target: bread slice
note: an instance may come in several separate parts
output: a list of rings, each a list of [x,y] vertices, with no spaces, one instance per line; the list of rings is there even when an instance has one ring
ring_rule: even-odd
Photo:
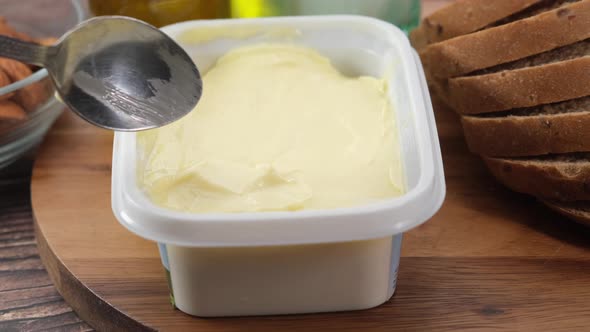
[[[520,12],[529,7],[535,4],[549,1],[535,0],[458,0],[443,8],[435,12],[422,20],[421,26],[410,33],[410,39],[413,45],[418,49],[428,44],[445,40],[473,32],[493,24],[498,21]]]
[[[528,18],[447,40],[427,46],[419,53],[428,72],[436,78],[449,78],[467,74],[482,69],[487,68],[551,50],[566,45],[590,38],[590,0],[583,0],[573,3],[567,3],[560,7]]]
[[[461,120],[463,125],[464,135],[470,150],[477,154],[493,157],[510,157],[543,155],[553,153],[590,152],[590,95],[582,98],[556,103],[492,114],[480,116],[462,116]]]
[[[549,51],[534,55],[511,62],[480,70],[471,73],[466,76],[474,76],[490,74],[536,66],[540,66],[557,62],[569,60],[585,56],[590,56],[590,39],[586,39],[581,41],[554,49]]]
[[[510,23],[519,20],[531,17],[550,10],[563,6],[564,4],[576,2],[581,0],[541,0],[533,5],[511,15],[490,24],[482,29],[482,30],[487,28],[494,27]]]
[[[566,3],[576,2],[581,0],[497,0],[493,1],[483,0],[456,0],[425,18],[418,27],[410,32],[409,37],[414,47],[419,50],[427,45],[488,28],[502,25],[533,16],[543,12],[557,8]]]
[[[584,42],[587,55],[578,58],[512,70],[506,70],[484,75],[468,76],[450,79],[446,88],[447,98],[455,110],[461,114],[477,114],[502,111],[517,108],[528,107],[562,101],[590,95],[590,85],[582,82],[590,82],[590,40]],[[565,53],[561,53],[562,58],[567,58]],[[527,63],[524,59],[522,64]]]
[[[484,157],[484,161],[491,172],[499,181],[509,188],[515,191],[532,195],[546,199],[565,201],[590,200],[590,153],[575,153],[577,154],[551,155],[541,157],[513,158],[508,159]]]
[[[409,38],[412,46],[418,51],[422,49],[429,44],[422,25],[421,25],[409,32]]]
[[[545,200],[541,200],[544,204],[553,210],[569,218],[582,224],[590,226],[590,202],[583,201],[566,203],[562,202]]]

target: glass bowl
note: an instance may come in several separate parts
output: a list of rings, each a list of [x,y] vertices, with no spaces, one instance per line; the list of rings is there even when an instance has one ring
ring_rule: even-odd
[[[27,114],[26,118],[20,119],[8,119],[0,116],[0,168],[7,166],[39,143],[49,128],[61,113],[65,106],[59,101],[45,69],[39,69],[32,74],[20,80],[0,88],[0,101],[9,100],[6,95],[10,95],[15,99],[18,94],[21,99],[26,99],[28,107],[23,107]],[[0,0],[1,16],[5,18],[8,24],[17,31],[35,38],[59,37],[68,30],[83,20],[86,15],[86,11],[81,1],[75,0],[66,1],[60,0],[46,0],[26,1]],[[36,101],[27,97],[34,88]]]

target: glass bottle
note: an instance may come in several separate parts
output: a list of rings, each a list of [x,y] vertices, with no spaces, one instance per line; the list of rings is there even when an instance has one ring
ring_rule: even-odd
[[[420,0],[231,0],[231,16],[239,18],[248,17],[278,16],[291,15],[315,15],[338,14],[351,14],[371,16],[387,21],[397,26],[406,31],[409,31],[418,25],[420,17]]]
[[[159,27],[178,22],[196,19],[208,19],[229,17],[229,0],[89,0],[89,9],[93,15],[121,15],[134,17],[147,22],[155,26]]]

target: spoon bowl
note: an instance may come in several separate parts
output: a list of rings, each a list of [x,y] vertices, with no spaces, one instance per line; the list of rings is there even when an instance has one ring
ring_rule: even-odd
[[[120,131],[133,131],[149,129],[166,125],[184,116],[194,108],[199,100],[202,92],[202,83],[199,71],[189,56],[175,41],[158,29],[144,22],[130,18],[118,16],[101,16],[83,22],[62,36],[55,45],[47,47],[16,40],[0,35],[0,55],[41,66],[46,68],[62,100],[76,113],[89,122],[100,127]]]

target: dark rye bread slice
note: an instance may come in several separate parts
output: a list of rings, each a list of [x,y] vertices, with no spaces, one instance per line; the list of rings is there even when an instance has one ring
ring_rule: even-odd
[[[491,172],[499,181],[509,188],[515,191],[532,195],[546,199],[564,201],[590,200],[590,153],[575,153],[560,155],[551,155],[539,157],[515,158],[497,158],[483,157],[484,161]]]
[[[445,40],[473,32],[489,26],[497,24],[499,20],[504,20],[508,17],[513,16],[534,5],[538,5],[542,4],[547,6],[558,1],[540,0],[458,0],[433,13],[422,20],[421,25],[410,33],[410,39],[415,48],[419,49],[428,44]]]
[[[576,43],[568,45],[543,53],[498,66],[474,72],[468,76],[449,79],[446,87],[446,93],[453,108],[462,114],[476,114],[501,111],[550,103],[582,97],[590,94],[590,84],[579,84],[590,81],[590,38]]]
[[[566,3],[572,3],[582,0],[496,0],[492,1],[486,0],[457,0],[430,15],[423,19],[420,26],[410,32],[409,38],[415,48],[419,50],[429,44],[435,43],[477,31],[506,24],[542,13],[559,7]]]
[[[578,2],[564,4],[558,8],[521,20],[457,37],[427,46],[420,53],[421,58],[427,70],[436,78],[449,78],[464,75],[482,69],[513,61],[536,54],[542,53],[556,48],[590,38],[590,0],[583,0]]]
[[[590,226],[590,202],[584,201],[574,202],[570,202],[566,203],[557,201],[541,200],[544,204],[553,210],[573,220],[585,225]]]
[[[429,42],[424,32],[424,30],[422,26],[418,26],[418,27],[412,30],[409,35],[409,39],[411,44],[415,49],[419,51],[429,44]]]
[[[584,152],[590,151],[590,96],[556,103],[492,114],[477,116],[461,116],[465,139],[471,151],[484,156],[495,157],[510,157],[533,156],[557,153]]]
[[[590,39],[586,39],[575,43],[567,45],[542,53],[534,55],[511,62],[473,72],[465,76],[468,77],[472,77],[482,75],[497,73],[504,71],[513,70],[542,65],[549,64],[561,61],[569,60],[585,56],[590,56]]]
[[[484,29],[498,26],[510,23],[519,20],[534,16],[544,12],[558,8],[565,4],[577,2],[582,0],[540,0],[534,4],[522,10],[488,25]]]

